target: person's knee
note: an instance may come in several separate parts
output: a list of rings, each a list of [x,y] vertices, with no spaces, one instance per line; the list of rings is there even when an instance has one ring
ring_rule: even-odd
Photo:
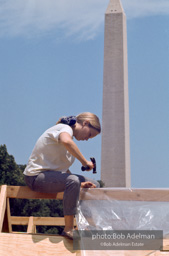
[[[69,178],[68,176],[66,185],[69,186],[77,188],[80,188],[80,185],[81,183],[79,179],[76,175],[69,175]]]

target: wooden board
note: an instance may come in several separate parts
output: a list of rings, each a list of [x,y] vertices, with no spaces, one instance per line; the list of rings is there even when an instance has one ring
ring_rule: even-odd
[[[83,253],[80,251],[73,251],[73,242],[70,240],[61,236],[43,235],[19,234],[0,233],[0,256],[4,256],[8,255],[13,256],[52,256],[83,256]],[[142,256],[149,255],[154,256],[158,256],[169,255],[169,251],[126,251],[105,251],[99,251],[85,251],[85,256]],[[164,240],[164,245],[169,245],[169,240]]]
[[[58,194],[48,193],[43,193],[32,191],[29,187],[25,186],[8,186],[7,189],[7,197],[10,198],[30,199],[58,199],[62,200],[63,198],[63,192],[57,193]]]
[[[51,226],[64,226],[65,224],[65,222],[64,217],[34,217],[30,216],[34,219],[33,220],[34,225],[38,225]],[[12,216],[11,215],[10,220],[11,224],[14,225],[28,225],[29,222],[29,218],[31,217]],[[76,226],[76,220],[74,217],[74,226]]]
[[[123,188],[98,188],[94,189],[81,189],[80,196],[80,200],[105,200],[110,199],[114,200],[135,201],[152,201],[165,202],[169,202],[169,189],[137,189],[131,188],[133,189]],[[58,199],[62,200],[63,198],[63,192],[56,194],[58,195],[46,193],[40,193],[33,191],[26,186],[8,186],[7,189],[7,197],[10,198],[15,198],[36,199]]]
[[[85,251],[85,256],[168,256],[169,254],[169,252],[153,251],[130,251],[132,250],[128,251],[110,251],[106,250],[108,251]]]
[[[18,234],[0,233],[0,256],[8,256],[6,255],[15,256],[64,256],[62,255],[69,256],[81,256],[80,251],[74,251],[73,248],[73,242],[70,240],[61,236],[40,235],[22,234]]]
[[[169,202],[169,189],[138,189],[130,188],[132,189],[126,188],[97,188],[93,189],[82,189],[80,195],[80,200],[110,200],[129,201],[145,201],[164,202]]]

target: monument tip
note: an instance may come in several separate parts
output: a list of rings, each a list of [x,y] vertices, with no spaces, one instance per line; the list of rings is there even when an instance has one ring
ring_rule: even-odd
[[[106,15],[108,13],[124,13],[124,11],[120,0],[110,0],[106,11]]]

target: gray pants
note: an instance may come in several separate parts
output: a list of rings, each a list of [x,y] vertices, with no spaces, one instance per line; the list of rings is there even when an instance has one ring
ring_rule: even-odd
[[[80,175],[65,173],[57,171],[47,170],[49,171],[44,171],[39,174],[36,176],[26,176],[25,174],[25,181],[27,185],[28,186],[33,190],[38,192],[49,193],[54,193],[63,192],[64,190],[63,203],[63,207],[64,215],[75,215],[76,213],[80,190],[81,182],[90,181],[96,185],[96,187],[100,187],[100,186],[98,182],[85,177]]]

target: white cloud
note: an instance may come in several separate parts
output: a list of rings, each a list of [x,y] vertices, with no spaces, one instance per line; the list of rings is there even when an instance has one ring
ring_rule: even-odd
[[[109,0],[14,0],[0,0],[0,36],[24,36],[31,37],[44,35],[45,33],[52,32],[55,30],[62,31],[66,37],[72,35],[83,40],[93,39],[97,34],[101,26],[104,22],[104,14],[108,4]],[[169,14],[169,0],[121,0],[126,14],[127,18],[134,18],[148,15],[165,14]]]
[[[104,21],[104,14],[108,1],[96,0],[39,0],[0,0],[0,36],[10,35],[14,36],[18,35],[31,36],[40,35],[53,30],[62,29],[66,36],[74,35],[77,37],[84,39],[90,39],[94,37],[97,33],[101,25]]]

